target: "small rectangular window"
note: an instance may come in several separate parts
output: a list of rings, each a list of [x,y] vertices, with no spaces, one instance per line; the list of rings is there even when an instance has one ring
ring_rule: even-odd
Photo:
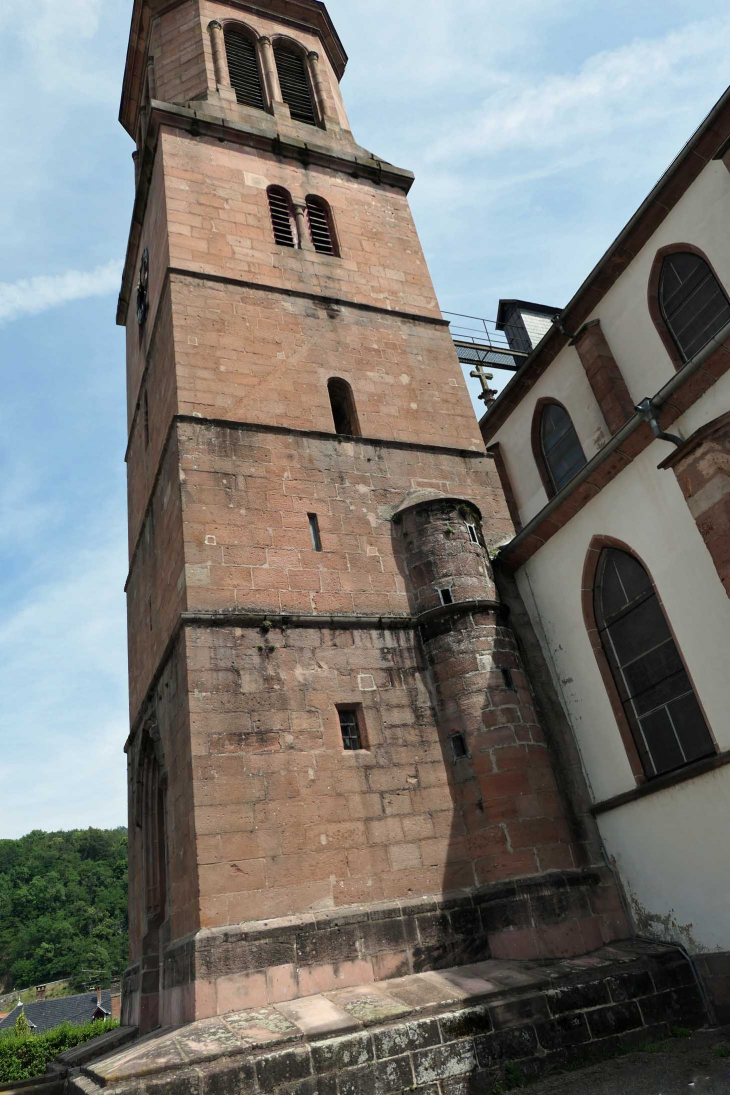
[[[469,524],[468,527],[469,536],[471,543],[475,544],[479,544],[479,538],[476,529],[474,525]]]
[[[443,605],[450,605],[454,603],[452,591],[450,588],[442,588],[438,590],[438,591],[442,606]]]
[[[357,708],[338,709],[341,730],[344,749],[348,751],[357,751],[363,749],[362,738],[360,727],[359,713]]]
[[[468,752],[465,739],[462,733],[457,732],[450,735],[450,739],[453,753],[453,757],[455,761],[468,757]]]
[[[316,552],[322,552],[322,545],[317,514],[310,514],[308,516],[309,524],[312,540],[313,550]]]

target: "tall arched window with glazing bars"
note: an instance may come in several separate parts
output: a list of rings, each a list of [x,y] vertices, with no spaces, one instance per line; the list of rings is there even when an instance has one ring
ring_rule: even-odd
[[[653,778],[713,754],[715,747],[701,708],[665,614],[648,573],[636,557],[615,547],[605,547],[601,552],[595,576],[593,595],[595,621],[617,693],[647,777]]]

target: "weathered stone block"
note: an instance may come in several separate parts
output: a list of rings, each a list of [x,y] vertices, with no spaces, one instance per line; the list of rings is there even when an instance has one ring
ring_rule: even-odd
[[[552,1014],[557,1015],[585,1008],[591,1008],[610,1003],[610,996],[608,987],[603,981],[595,980],[589,982],[581,983],[554,990],[547,990],[545,996]]]
[[[280,1052],[259,1058],[256,1062],[256,1074],[259,1087],[265,1092],[272,1092],[285,1085],[310,1076],[312,1072],[312,1059],[308,1049],[297,1050],[293,1049],[285,1052]]]
[[[413,1056],[413,1065],[416,1084],[426,1084],[473,1071],[476,1067],[476,1058],[473,1043],[468,1042],[456,1042],[416,1052]]]
[[[317,1072],[330,1072],[362,1065],[373,1060],[375,1056],[371,1036],[367,1033],[361,1033],[333,1039],[325,1043],[314,1046],[312,1050],[314,1065]]]
[[[565,1015],[545,1023],[537,1023],[535,1028],[539,1042],[542,1048],[548,1051],[553,1051],[585,1042],[591,1040],[591,1034],[584,1014],[578,1013],[573,1015]]]
[[[376,1057],[379,1059],[391,1057],[414,1050],[418,1050],[437,1045],[441,1043],[441,1035],[438,1021],[434,1019],[426,1019],[399,1024],[379,1030],[373,1031],[372,1038]]]
[[[458,1039],[484,1034],[492,1030],[492,1021],[489,1007],[486,1005],[478,1007],[466,1008],[461,1011],[443,1015],[439,1021],[443,1039],[445,1043]]]
[[[643,1025],[642,1014],[636,1002],[630,1001],[625,1003],[597,1009],[588,1013],[588,1020],[593,1038],[601,1038],[623,1033]]]
[[[486,1036],[475,1039],[475,1046],[479,1063],[483,1068],[491,1068],[505,1060],[517,1060],[530,1055],[536,1052],[538,1045],[537,1037],[534,1029],[530,1024],[519,1027],[498,1031]]]

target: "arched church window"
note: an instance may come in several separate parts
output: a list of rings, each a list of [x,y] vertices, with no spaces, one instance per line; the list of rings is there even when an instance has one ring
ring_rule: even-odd
[[[550,496],[558,493],[587,463],[586,458],[571,419],[566,409],[556,402],[548,402],[542,408],[539,419],[539,448],[548,479],[547,485]]]
[[[684,361],[688,361],[700,351],[730,320],[730,301],[709,265],[702,256],[695,253],[681,251],[667,255],[662,262],[658,292],[660,312],[666,326]]]
[[[313,246],[316,251],[322,254],[337,255],[337,251],[331,213],[328,205],[324,200],[314,196],[308,196],[306,200],[307,217]]]
[[[594,583],[594,614],[603,649],[622,705],[647,777],[652,778],[679,768],[715,752],[712,738],[662,607],[646,570],[634,556],[617,548],[605,547],[600,555]]]
[[[303,54],[290,47],[285,43],[277,43],[274,48],[275,59],[283,100],[289,106],[292,119],[316,126],[317,119],[311,85]]]
[[[340,378],[331,378],[328,383],[328,389],[336,434],[351,436],[361,436],[352,388],[348,382]]]
[[[296,248],[298,244],[298,237],[292,201],[290,194],[282,188],[276,187],[271,187],[267,190],[275,242],[282,246]]]
[[[165,790],[162,779],[162,772],[151,740],[147,736],[140,757],[140,768],[138,792],[140,797],[138,804],[137,822],[141,829],[144,881],[145,909],[148,925],[157,926],[165,920],[167,912],[167,867]]]
[[[231,85],[235,91],[238,103],[260,109],[265,109],[262,80],[255,43],[249,35],[234,27],[226,27],[224,34],[225,47]]]

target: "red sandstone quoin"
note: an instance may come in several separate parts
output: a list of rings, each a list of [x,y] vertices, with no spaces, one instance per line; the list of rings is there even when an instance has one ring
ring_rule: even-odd
[[[129,772],[131,965],[124,980],[124,1019],[142,1030],[484,957],[566,956],[589,951],[627,933],[618,893],[600,861],[596,843],[560,787],[524,667],[494,585],[488,550],[514,532],[496,468],[484,448],[446,323],[442,319],[406,198],[413,178],[354,143],[338,88],[347,58],[323,5],[310,0],[259,0],[254,7],[232,2],[135,0],[120,120],[137,143],[135,206],[118,316],[127,329],[128,395],[130,737],[127,746]],[[331,392],[351,392],[352,407],[336,404]]]

